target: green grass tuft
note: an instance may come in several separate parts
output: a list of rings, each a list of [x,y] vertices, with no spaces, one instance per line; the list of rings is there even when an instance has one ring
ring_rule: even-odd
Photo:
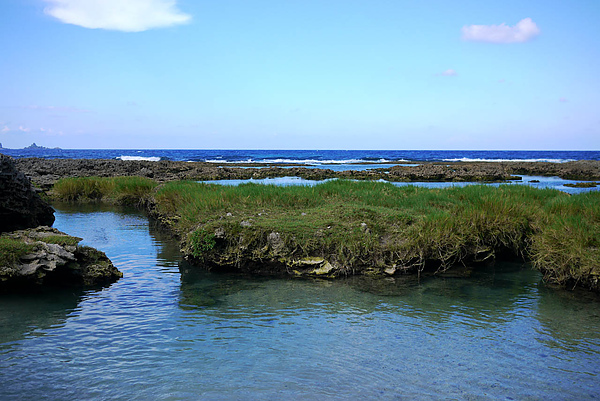
[[[157,185],[155,181],[145,177],[129,176],[125,177],[96,177],[64,178],[60,180],[54,185],[53,190],[54,195],[57,199],[65,201],[105,201],[114,202],[119,204],[138,205],[144,204],[152,191]]]
[[[190,252],[195,258],[202,259],[206,252],[210,251],[214,248],[216,244],[215,239],[215,234],[210,233],[203,229],[198,229],[188,234],[188,241],[190,248]]]
[[[30,244],[26,244],[25,242],[7,237],[1,235],[0,240],[0,267],[10,266],[19,261],[20,257],[21,257],[33,251],[34,245]]]
[[[41,241],[50,244],[57,244],[63,246],[67,245],[74,246],[78,244],[82,239],[77,237],[68,236],[62,235],[53,235],[49,236],[46,236],[39,239]]]

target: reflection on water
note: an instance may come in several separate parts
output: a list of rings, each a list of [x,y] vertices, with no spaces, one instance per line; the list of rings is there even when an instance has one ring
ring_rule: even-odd
[[[0,297],[0,342],[0,354],[3,348],[14,346],[15,342],[25,338],[29,338],[43,334],[46,330],[63,326],[68,317],[76,308],[82,297],[82,292],[74,291],[53,291],[29,294],[25,296],[10,294]]]
[[[600,388],[600,304],[598,297],[546,289],[537,272],[517,264],[501,264],[476,272],[468,279],[399,277],[384,279],[354,277],[338,280],[259,278],[205,272],[181,262],[177,244],[136,212],[90,206],[89,210],[59,207],[56,226],[105,251],[125,276],[105,289],[77,294],[56,294],[36,298],[0,297],[0,399],[79,399],[359,399],[595,399]]]
[[[267,185],[284,186],[282,187],[291,186],[296,186],[300,185],[307,186],[312,186],[332,180],[333,179],[319,180],[313,180],[296,177],[274,177],[276,178],[253,179],[227,179],[223,180],[201,181],[201,182],[209,184],[214,184],[230,186],[237,186],[241,184],[247,184],[249,183]]]
[[[537,318],[541,324],[540,331],[547,345],[551,347],[560,347],[567,351],[579,351],[597,355],[597,347],[600,342],[600,310],[597,306],[600,301],[600,295],[579,290],[574,292],[566,291],[556,291],[541,287],[537,311]]]

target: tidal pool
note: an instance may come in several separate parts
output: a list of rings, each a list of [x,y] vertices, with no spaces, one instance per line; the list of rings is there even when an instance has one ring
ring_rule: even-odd
[[[432,278],[419,281],[414,277],[371,279],[358,277],[336,280],[263,278],[209,273],[181,262],[177,244],[150,224],[143,214],[97,206],[75,208],[57,205],[55,228],[85,238],[84,243],[105,251],[125,276],[109,287],[95,290],[50,292],[29,296],[0,296],[0,399],[65,400],[106,399],[140,400],[231,399],[449,399],[500,400],[595,399],[600,392],[600,300],[594,294],[546,289],[538,273],[520,264],[499,264],[478,272],[468,279]]]
[[[536,188],[545,189],[556,189],[570,194],[574,194],[592,191],[600,191],[600,186],[584,188],[569,187],[564,184],[573,184],[585,182],[586,181],[569,180],[556,177],[532,176],[521,176],[522,180],[516,180],[499,183],[459,182],[390,182],[394,185],[399,186],[407,186],[412,185],[421,187],[432,188],[464,187],[470,185],[490,185],[494,186],[507,185],[528,185]],[[266,185],[285,186],[312,186],[336,179],[317,180],[303,179],[305,178],[289,176],[290,177],[281,177],[257,179],[230,179],[206,181],[199,181],[203,183],[231,186],[236,186],[250,183]],[[380,182],[388,182],[384,180],[377,180]]]

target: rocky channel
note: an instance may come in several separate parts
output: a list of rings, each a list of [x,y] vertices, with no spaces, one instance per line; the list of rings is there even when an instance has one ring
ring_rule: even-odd
[[[40,197],[33,188],[28,178],[15,168],[14,160],[0,153],[0,293],[50,286],[94,286],[106,284],[115,281],[122,276],[104,253],[92,248],[78,245],[82,238],[70,236],[51,227],[54,221],[54,209]]]

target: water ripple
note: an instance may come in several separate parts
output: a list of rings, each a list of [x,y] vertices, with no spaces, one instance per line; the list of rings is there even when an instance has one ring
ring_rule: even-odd
[[[123,279],[104,289],[65,294],[48,294],[29,299],[21,297],[0,299],[0,399],[66,399],[331,399],[507,399],[592,399],[599,392],[600,303],[561,297],[538,287],[539,275],[527,269],[498,266],[493,273],[468,280],[389,280],[381,283],[357,278],[335,281],[253,279],[202,272],[185,267],[180,275],[177,246],[153,232],[144,216],[100,211],[88,213],[57,213],[57,226],[101,248],[125,274]]]

